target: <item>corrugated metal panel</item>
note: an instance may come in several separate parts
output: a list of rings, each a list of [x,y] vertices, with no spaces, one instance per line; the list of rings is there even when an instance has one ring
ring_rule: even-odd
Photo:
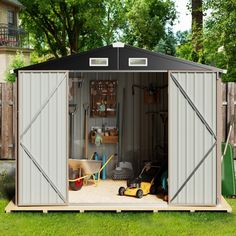
[[[169,198],[171,204],[192,205],[216,205],[216,146],[211,150],[209,155],[204,160],[204,156],[214,144],[216,140],[206,127],[195,111],[176,85],[171,76],[169,79]],[[172,74],[186,93],[215,135],[216,133],[216,73],[199,73],[180,72]],[[201,165],[198,164],[202,161]],[[189,178],[189,181],[185,181]]]
[[[18,205],[45,205],[64,204],[67,200],[67,119],[68,115],[67,96],[67,81],[68,83],[67,73],[63,72],[21,72],[19,76],[19,144],[18,169]],[[26,148],[29,152],[27,155]]]

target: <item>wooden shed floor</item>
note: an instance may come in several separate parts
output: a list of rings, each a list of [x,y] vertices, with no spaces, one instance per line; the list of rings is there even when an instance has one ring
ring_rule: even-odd
[[[46,213],[51,212],[65,211],[66,212],[72,212],[76,211],[77,212],[102,211],[124,212],[131,211],[139,211],[162,212],[180,211],[189,212],[226,212],[231,213],[232,209],[222,196],[222,204],[214,207],[204,207],[172,206],[160,207],[150,204],[150,205],[132,204],[129,205],[125,204],[113,204],[115,205],[107,204],[86,204],[62,206],[38,206],[20,207],[16,205],[11,200],[7,206],[6,205],[5,211],[6,213],[17,212],[34,212],[34,211]]]
[[[80,212],[91,211],[112,211],[116,212],[129,211],[148,211],[152,212],[171,211],[185,211],[189,212],[202,211],[211,211],[232,212],[232,208],[230,206],[222,196],[222,203],[214,207],[210,206],[198,207],[200,206],[170,206],[166,202],[159,198],[155,195],[147,195],[140,199],[134,198],[136,197],[120,196],[118,194],[118,190],[120,186],[126,186],[126,181],[119,181],[108,180],[104,181],[100,181],[97,187],[91,182],[84,186],[78,191],[69,191],[69,205],[61,206],[28,206],[22,207],[15,205],[13,201],[9,202],[9,203],[5,209],[6,213],[18,211],[40,211],[45,213],[49,212],[58,211],[76,211]]]
[[[126,205],[135,204],[149,205],[151,204],[156,206],[157,207],[167,207],[167,202],[163,201],[160,197],[159,199],[156,195],[149,195],[142,197],[144,198],[139,199],[135,197],[123,196],[119,196],[118,193],[119,188],[122,186],[126,187],[126,181],[122,181],[106,180],[105,181],[101,180],[96,187],[90,180],[88,184],[83,186],[79,191],[69,191],[69,203],[74,205],[75,204],[113,204],[111,205],[118,204],[128,204]]]

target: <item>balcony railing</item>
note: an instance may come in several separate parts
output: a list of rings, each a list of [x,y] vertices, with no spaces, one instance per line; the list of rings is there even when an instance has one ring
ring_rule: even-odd
[[[25,48],[29,48],[29,34],[22,29],[18,28],[19,27],[10,26],[6,24],[1,24],[0,22],[0,47],[5,46],[10,47]]]

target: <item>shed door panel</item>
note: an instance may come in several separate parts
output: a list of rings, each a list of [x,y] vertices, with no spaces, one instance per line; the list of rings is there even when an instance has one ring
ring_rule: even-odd
[[[178,72],[170,74],[169,83],[169,200],[170,204],[189,205],[216,205],[216,116],[216,73],[194,73]]]
[[[51,72],[21,72],[19,78],[19,145],[18,168],[18,205],[42,205],[67,204],[67,73],[63,72],[57,73]]]

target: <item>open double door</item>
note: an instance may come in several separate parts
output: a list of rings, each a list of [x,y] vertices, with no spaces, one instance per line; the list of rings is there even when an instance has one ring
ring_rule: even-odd
[[[68,72],[54,72],[20,71],[18,82],[18,140],[17,181],[17,205],[64,205],[68,204],[67,162],[68,150]],[[186,205],[216,205],[217,201],[217,168],[216,151],[217,147],[216,132],[216,73],[202,72],[204,73],[171,72],[169,76],[169,104],[168,112],[169,142],[169,204]]]

